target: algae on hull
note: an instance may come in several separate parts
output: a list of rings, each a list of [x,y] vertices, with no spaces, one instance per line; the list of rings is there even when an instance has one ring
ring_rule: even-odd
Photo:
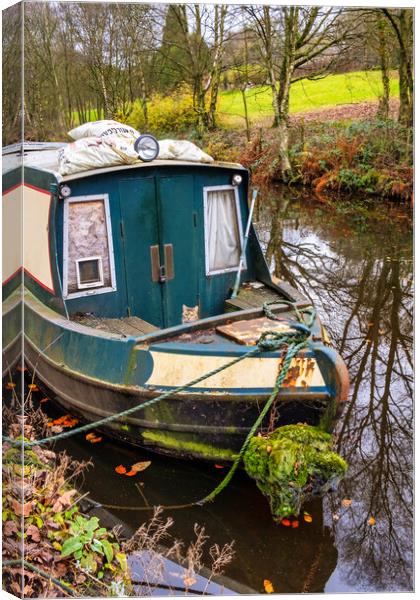
[[[252,438],[244,455],[244,465],[249,476],[256,480],[258,488],[269,499],[272,515],[276,519],[293,515],[298,515],[304,502],[312,496],[321,495],[334,488],[347,471],[347,464],[340,456],[333,452],[331,435],[317,428],[304,424],[279,427],[266,437],[257,436]]]
[[[194,441],[180,433],[172,434],[150,431],[144,431],[141,436],[147,441],[167,449],[176,449],[186,456],[197,457],[208,460],[232,461],[237,456],[234,452],[226,448],[220,448],[203,443],[198,441]]]

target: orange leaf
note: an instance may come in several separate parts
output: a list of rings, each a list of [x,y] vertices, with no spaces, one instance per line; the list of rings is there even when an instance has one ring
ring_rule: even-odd
[[[54,422],[52,421],[51,421],[47,423],[47,427],[52,427],[54,426]]]
[[[7,382],[6,387],[8,389],[14,389],[16,386],[16,384],[12,382]]]
[[[264,589],[266,593],[270,594],[274,592],[274,588],[272,583],[270,580],[266,579],[263,582]]]
[[[193,577],[185,577],[184,580],[184,585],[188,588],[192,586],[197,580]]]
[[[124,474],[128,471],[127,470],[123,465],[120,465],[116,467],[115,470],[118,474]]]
[[[214,467],[218,469],[223,469],[224,467],[223,465],[215,464]]]
[[[46,403],[46,402],[50,399],[46,397],[40,400],[40,404]]]
[[[305,512],[304,515],[304,521],[308,523],[311,523],[313,520],[312,516],[308,513]]]
[[[86,433],[85,439],[89,441],[96,438],[96,434],[92,432],[91,432],[87,434]]]
[[[371,516],[368,521],[368,523],[370,526],[374,526],[376,523],[375,517]]]
[[[136,475],[138,471],[132,469],[132,470],[129,471],[124,474],[127,476],[131,476],[129,477]]]
[[[289,527],[291,524],[290,520],[285,518],[284,517],[281,521],[281,524],[284,526]]]
[[[151,465],[151,461],[142,461],[144,462],[139,462],[132,465],[131,470],[136,472],[140,472],[145,470],[146,469]]]
[[[101,437],[96,437],[92,439],[89,441],[92,443],[97,443],[101,442],[103,438]]]
[[[299,526],[299,521],[297,520],[293,520],[291,524],[292,528],[298,528]]]
[[[30,391],[38,391],[39,389],[37,385],[35,384],[29,384],[28,387]]]

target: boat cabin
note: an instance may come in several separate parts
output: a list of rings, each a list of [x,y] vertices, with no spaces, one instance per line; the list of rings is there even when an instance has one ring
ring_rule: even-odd
[[[60,145],[24,145],[24,156],[12,149],[4,156],[7,171],[3,181],[7,206],[16,199],[15,179],[20,176],[19,160],[25,164],[23,204],[25,215],[24,246],[25,286],[48,306],[75,319],[125,319],[142,334],[157,328],[165,328],[224,313],[236,277],[248,215],[248,171],[238,164],[218,163],[206,164],[169,160],[97,169],[62,177],[58,174],[57,155]],[[259,281],[271,283],[271,278],[255,233],[252,226],[242,273],[242,281]]]

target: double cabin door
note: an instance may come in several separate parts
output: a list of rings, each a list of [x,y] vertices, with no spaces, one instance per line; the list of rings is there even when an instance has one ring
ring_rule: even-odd
[[[191,307],[198,305],[198,291],[196,218],[193,205],[193,181],[190,176],[150,177],[122,180],[119,185],[121,213],[121,228],[123,251],[123,267],[125,271],[127,294],[127,314],[139,317],[158,327],[168,327],[180,324],[182,320],[183,305]]]

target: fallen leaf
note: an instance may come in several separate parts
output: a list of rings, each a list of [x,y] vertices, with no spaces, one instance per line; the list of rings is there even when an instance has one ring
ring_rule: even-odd
[[[14,534],[18,532],[18,530],[17,526],[15,522],[9,520],[4,523],[3,528],[3,534],[6,536],[11,536]]]
[[[305,512],[304,513],[304,517],[303,517],[305,522],[310,523],[314,520],[313,519],[311,515],[309,513]]]
[[[54,433],[61,433],[63,431],[63,427],[60,425],[56,425],[52,424],[51,428],[51,432]]]
[[[372,516],[368,519],[368,523],[370,526],[374,526],[376,523],[376,519]]]
[[[64,509],[65,508],[71,505],[72,501],[72,497],[77,493],[77,490],[73,489],[72,489],[65,492],[57,499],[52,508],[53,513],[57,513]]]
[[[35,525],[32,524],[27,528],[26,533],[28,537],[31,537],[34,542],[40,542],[41,538],[39,528]]]
[[[135,475],[139,472],[133,469],[125,473],[126,476],[130,476],[130,477]]]
[[[281,521],[281,524],[284,526],[289,527],[291,524],[290,520],[285,518],[284,517]]]
[[[14,591],[16,596],[22,597],[22,590],[19,584],[15,581],[10,584],[11,589]]]
[[[223,469],[224,467],[224,466],[219,464],[215,464],[214,467],[217,469]]]
[[[95,433],[91,432],[87,434],[86,433],[85,439],[89,441],[93,439],[95,439],[96,435]]]
[[[29,384],[28,387],[29,390],[32,391],[39,391],[39,389],[37,385],[35,384]]]
[[[295,520],[291,522],[292,529],[293,528],[298,528],[299,526],[299,521],[297,520]]]
[[[48,402],[49,398],[45,397],[46,398],[42,398],[40,401],[40,405],[41,404]]]
[[[118,465],[120,466],[115,467],[115,472],[117,472],[119,474],[124,474],[128,471],[127,470],[123,465]]]
[[[31,501],[23,504],[23,503],[16,501],[18,500],[13,499],[12,502],[12,508],[16,515],[18,516],[22,516],[27,517],[31,512],[33,506],[33,502]]]
[[[352,500],[348,498],[344,498],[341,503],[343,507],[348,507],[352,504]]]
[[[132,471],[139,472],[143,471],[148,468],[151,464],[151,461],[142,461],[144,462],[139,462],[132,465],[131,468]]]
[[[60,578],[63,578],[67,573],[68,569],[65,563],[63,562],[56,562],[54,566],[55,571],[55,575]]]
[[[184,585],[188,588],[195,584],[197,580],[193,577],[185,577],[184,580]]]
[[[270,580],[266,579],[263,582],[264,589],[266,593],[270,594],[274,592],[274,588],[272,583]]]
[[[16,386],[16,384],[12,382],[7,382],[6,387],[8,389],[14,389]]]
[[[92,443],[98,443],[102,441],[104,439],[101,437],[96,437],[94,438],[89,440],[91,444]]]
[[[34,591],[32,587],[28,584],[26,584],[23,589],[23,597],[31,597]]]

